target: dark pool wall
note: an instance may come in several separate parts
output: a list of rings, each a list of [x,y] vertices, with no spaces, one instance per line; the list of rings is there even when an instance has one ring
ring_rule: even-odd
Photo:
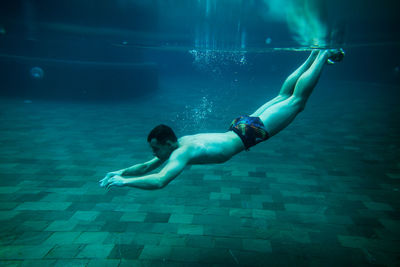
[[[158,70],[157,65],[149,63],[145,64],[123,64],[76,62],[36,62],[32,61],[24,62],[7,61],[0,64],[1,96],[10,96],[26,98],[60,99],[75,100],[119,100],[130,99],[148,94],[156,91],[158,87]],[[33,68],[39,68],[44,72],[41,74],[35,74]]]

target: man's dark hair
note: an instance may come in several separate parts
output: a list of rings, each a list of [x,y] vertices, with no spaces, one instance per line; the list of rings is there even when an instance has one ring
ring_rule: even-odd
[[[168,140],[174,142],[178,141],[177,140],[177,138],[175,134],[172,129],[168,126],[162,124],[157,126],[149,133],[147,140],[150,144],[150,142],[154,137],[160,144],[165,145]]]

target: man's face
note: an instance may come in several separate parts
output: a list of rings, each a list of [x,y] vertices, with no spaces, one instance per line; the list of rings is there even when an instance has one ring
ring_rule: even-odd
[[[173,150],[171,142],[169,141],[168,140],[166,144],[161,144],[154,138],[153,138],[150,143],[150,145],[153,151],[154,156],[158,157],[159,159],[164,160],[168,159]]]

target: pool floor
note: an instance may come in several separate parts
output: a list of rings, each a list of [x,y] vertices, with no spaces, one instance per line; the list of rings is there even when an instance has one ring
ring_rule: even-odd
[[[305,111],[285,130],[263,143],[223,164],[188,167],[183,173],[162,190],[141,190],[133,188],[114,188],[109,191],[99,187],[98,182],[109,171],[120,169],[151,158],[151,152],[145,141],[149,130],[157,124],[166,121],[174,126],[190,125],[181,129],[179,134],[193,134],[197,128],[224,131],[234,117],[241,114],[239,109],[251,111],[251,99],[259,100],[260,95],[249,97],[225,109],[214,101],[212,107],[217,114],[204,114],[195,124],[189,121],[191,105],[184,113],[182,103],[197,103],[198,95],[158,95],[137,101],[118,103],[77,103],[16,99],[1,99],[0,108],[0,265],[11,266],[266,266],[398,266],[400,258],[400,145],[398,89],[382,85],[342,82],[334,85],[341,91],[317,95],[311,99]],[[320,87],[335,86],[322,81]]]

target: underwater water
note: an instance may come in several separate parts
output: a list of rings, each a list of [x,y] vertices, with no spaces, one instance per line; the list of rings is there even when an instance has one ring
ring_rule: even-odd
[[[397,1],[228,0],[189,0],[47,1],[20,0],[2,4],[0,15],[0,265],[9,266],[378,266],[398,266],[400,250],[400,39]],[[154,158],[147,140],[148,133],[158,124],[170,125],[178,137],[200,133],[226,133],[232,120],[241,115],[250,114],[278,94],[285,79],[308,58],[311,50],[344,48],[345,58],[333,65],[326,64],[305,108],[288,127],[266,141],[236,155],[226,163],[187,166],[183,172],[164,188],[155,191],[128,187],[102,188],[97,182],[107,174]]]

